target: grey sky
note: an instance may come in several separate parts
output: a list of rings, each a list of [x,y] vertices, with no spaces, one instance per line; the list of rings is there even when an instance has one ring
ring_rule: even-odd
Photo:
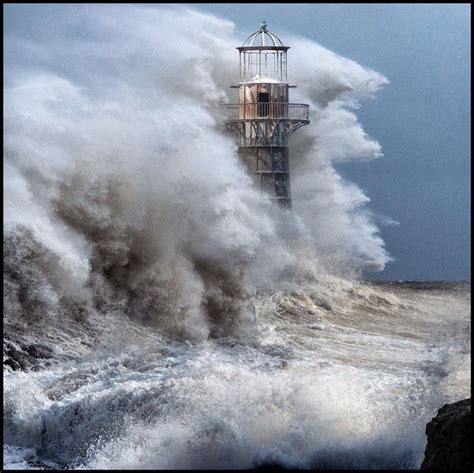
[[[370,207],[377,213],[398,221],[399,225],[384,226],[381,230],[388,250],[396,260],[388,265],[384,271],[374,276],[386,279],[470,279],[470,4],[234,4],[201,4],[199,8],[227,18],[235,22],[243,37],[257,28],[260,20],[266,20],[271,30],[284,39],[286,31],[303,35],[338,53],[386,75],[391,82],[372,102],[365,102],[357,113],[367,133],[379,141],[383,148],[384,158],[366,163],[346,164],[337,168],[343,175],[363,188],[371,199]],[[288,63],[291,68],[291,49]]]
[[[371,200],[370,207],[376,214],[396,220],[400,225],[381,226],[381,230],[387,249],[396,260],[388,265],[384,272],[374,275],[386,279],[470,279],[470,4],[445,5],[433,4],[195,4],[191,7],[233,20],[243,39],[257,28],[260,20],[266,20],[271,30],[285,40],[285,33],[299,33],[342,55],[384,74],[391,82],[373,101],[365,102],[357,114],[366,132],[381,143],[385,157],[371,162],[339,165],[339,172],[362,187]],[[10,5],[5,8],[5,32],[12,35],[19,31],[35,37],[34,26],[47,21],[47,6],[33,7],[46,13],[44,17],[29,14],[32,5]],[[291,49],[288,62],[291,69]]]

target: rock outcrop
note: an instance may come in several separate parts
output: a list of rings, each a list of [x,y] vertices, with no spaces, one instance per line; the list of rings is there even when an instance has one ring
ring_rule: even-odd
[[[53,357],[53,351],[49,348],[45,346],[37,344],[32,344],[16,343],[4,340],[3,345],[3,362],[4,366],[8,366],[13,370],[26,370],[30,368],[34,369],[44,362],[45,359],[49,359]]]
[[[451,404],[446,404],[440,409],[435,417],[427,424],[426,433],[428,437],[428,441],[425,453],[425,457],[421,465],[421,470],[466,470],[473,471],[472,465],[471,448],[471,398]]]

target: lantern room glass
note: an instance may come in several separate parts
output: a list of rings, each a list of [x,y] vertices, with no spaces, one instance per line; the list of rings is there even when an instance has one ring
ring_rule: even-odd
[[[276,47],[239,47],[240,57],[240,82],[263,82],[267,81],[285,83],[287,82],[287,47],[280,48]]]

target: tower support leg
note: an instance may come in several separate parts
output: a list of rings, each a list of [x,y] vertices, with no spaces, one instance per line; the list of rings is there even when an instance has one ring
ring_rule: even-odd
[[[259,145],[253,146],[239,146],[239,157],[245,164],[249,170],[254,176],[256,182],[257,188],[269,195],[281,208],[290,209],[291,205],[290,175],[289,170],[289,151],[288,146],[281,146],[269,145],[267,146]]]

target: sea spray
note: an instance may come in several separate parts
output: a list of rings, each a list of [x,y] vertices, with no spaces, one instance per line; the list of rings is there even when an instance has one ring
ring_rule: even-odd
[[[226,101],[235,66],[232,47],[239,43],[230,22],[187,9],[115,6],[111,9],[77,7],[72,23],[81,24],[91,39],[87,43],[68,26],[34,38],[34,48],[45,52],[32,58],[26,45],[31,38],[12,39],[6,55],[13,64],[7,70],[5,97],[6,238],[27,238],[29,247],[37,246],[47,257],[48,263],[36,267],[38,284],[31,303],[74,306],[83,316],[92,311],[122,310],[132,317],[160,326],[166,333],[192,339],[203,339],[211,333],[223,333],[216,318],[229,329],[239,324],[239,317],[248,319],[245,298],[254,290],[247,283],[252,267],[281,275],[289,240],[281,241],[266,200],[256,193],[242,164],[238,161],[232,137],[225,133],[219,103]],[[359,208],[368,200],[353,184],[344,184],[332,167],[332,161],[363,156],[371,158],[380,155],[380,145],[364,135],[354,115],[345,108],[361,97],[372,96],[386,79],[305,39],[295,38],[292,70],[300,87],[299,96],[311,102],[315,110],[314,123],[295,146],[295,217],[300,222],[294,242],[302,241],[321,264],[317,271],[357,272],[365,268],[382,268],[388,258],[370,216]],[[20,277],[8,279],[8,306],[13,306],[21,293],[31,291]],[[325,119],[332,122],[331,131],[345,137],[342,146],[324,132]],[[59,25],[66,14],[61,8],[50,10]],[[301,54],[309,48],[315,65],[309,67]],[[314,149],[314,141],[323,140],[323,148]],[[304,188],[308,178],[312,183],[311,189]],[[22,262],[31,266],[30,256]]]
[[[338,287],[340,302],[330,307],[320,297],[320,284],[295,292],[259,296],[253,300],[262,329],[254,340],[243,343],[233,338],[223,337],[190,344],[169,340],[129,319],[105,316],[105,322],[120,329],[102,338],[102,345],[92,353],[69,363],[56,363],[44,370],[7,374],[5,396],[5,439],[8,444],[34,449],[40,459],[75,468],[246,468],[269,463],[301,468],[418,468],[425,446],[424,427],[440,404],[469,394],[468,372],[469,288],[447,284],[422,293],[414,287],[351,285]]]
[[[468,291],[463,286],[454,294],[450,287],[425,293],[410,288],[372,287],[347,278],[368,269],[381,269],[389,259],[360,189],[340,177],[332,164],[340,160],[378,158],[381,146],[363,132],[354,112],[360,100],[372,97],[388,80],[303,38],[284,37],[290,46],[290,79],[298,84],[293,99],[311,104],[313,122],[292,139],[293,214],[274,214],[266,198],[255,191],[245,168],[237,157],[233,137],[226,132],[220,103],[232,100],[228,88],[238,74],[234,47],[242,43],[231,22],[183,7],[77,6],[48,7],[47,20],[56,27],[6,36],[5,119],[5,193],[4,258],[5,358],[21,355],[32,364],[26,372],[5,370],[4,437],[12,463],[26,467],[54,465],[66,468],[247,468],[268,462],[293,467],[417,468],[423,448],[425,423],[441,403],[466,394],[467,365]],[[30,346],[46,346],[54,355],[49,360],[27,358]]]

